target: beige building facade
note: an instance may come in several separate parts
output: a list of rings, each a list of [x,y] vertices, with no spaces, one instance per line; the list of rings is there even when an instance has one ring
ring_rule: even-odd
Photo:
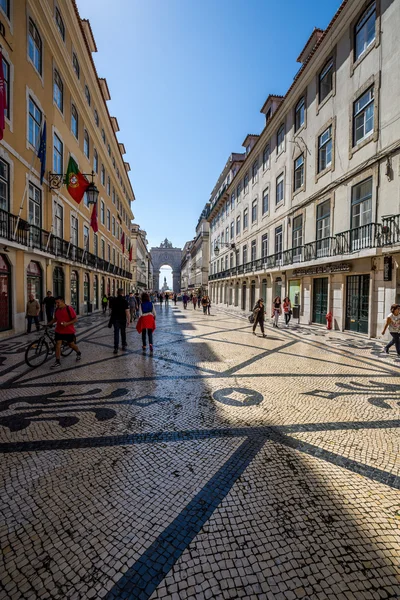
[[[152,289],[152,267],[151,256],[148,249],[147,232],[142,230],[138,224],[132,223],[131,228],[132,260],[131,264],[132,280],[131,285],[133,291],[143,291]]]
[[[2,41],[4,70],[8,104],[4,137],[0,145],[0,336],[25,330],[25,303],[31,291],[40,302],[48,289],[55,295],[64,295],[67,303],[83,314],[99,309],[101,295],[105,293],[115,294],[118,287],[128,288],[132,277],[126,249],[132,217],[131,205],[134,195],[128,175],[129,165],[124,159],[125,147],[117,140],[118,121],[108,113],[107,102],[110,98],[106,80],[98,77],[92,55],[97,49],[89,21],[80,17],[75,0],[9,0],[0,3],[0,19],[5,29]],[[97,205],[99,231],[95,234],[90,225],[92,208],[86,195],[78,205],[69,194],[62,180],[71,156],[83,174],[94,174],[94,183],[99,191]],[[43,183],[40,179],[41,163],[36,155],[44,123],[46,123],[46,159]],[[126,240],[124,254],[121,242],[123,234]]]
[[[265,113],[266,124],[260,135],[248,135],[245,141],[245,160],[212,203],[209,219],[211,226],[210,286],[212,301],[238,311],[250,311],[259,297],[263,297],[269,309],[275,296],[289,296],[301,323],[325,324],[327,312],[332,313],[334,328],[379,336],[391,304],[400,301],[400,126],[398,98],[400,93],[398,30],[400,26],[400,2],[389,0],[370,2],[356,0],[343,3],[325,31],[315,29],[298,59],[302,65],[285,97],[269,95],[260,112]]]
[[[199,218],[196,228],[196,234],[193,240],[185,244],[182,254],[181,271],[181,291],[194,291],[201,295],[208,294],[209,256],[210,241],[209,240],[209,223],[207,219],[211,205],[206,204]]]

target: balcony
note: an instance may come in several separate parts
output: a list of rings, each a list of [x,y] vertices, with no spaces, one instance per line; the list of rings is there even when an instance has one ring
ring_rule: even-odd
[[[50,234],[49,232],[31,224],[21,219],[18,220],[17,216],[0,209],[0,238],[15,242],[30,249],[36,249],[49,254],[54,257],[70,260],[85,266],[102,271],[111,275],[122,277],[128,279],[132,279],[132,273],[114,265],[110,262],[100,258],[93,254],[60,238]]]
[[[237,276],[246,273],[261,271],[276,270],[303,263],[311,262],[319,259],[350,255],[361,250],[383,247],[400,243],[400,214],[386,217],[382,217],[382,223],[373,223],[356,228],[300,246],[264,257],[209,276],[209,280],[220,279]]]

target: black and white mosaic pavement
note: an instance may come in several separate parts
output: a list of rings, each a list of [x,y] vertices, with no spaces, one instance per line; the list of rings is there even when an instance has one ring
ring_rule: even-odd
[[[33,599],[184,600],[189,599],[311,599],[370,600],[400,597],[400,386],[397,356],[384,354],[380,343],[315,327],[267,328],[267,338],[255,337],[247,321],[220,311],[208,316],[191,308],[158,307],[154,357],[141,351],[141,340],[133,326],[128,333],[128,351],[113,355],[112,333],[107,327],[108,317],[95,315],[79,321],[78,340],[84,359],[76,365],[73,355],[62,359],[62,370],[50,371],[52,359],[34,371],[24,363],[25,344],[37,334],[0,341],[0,483],[1,523],[0,600]]]

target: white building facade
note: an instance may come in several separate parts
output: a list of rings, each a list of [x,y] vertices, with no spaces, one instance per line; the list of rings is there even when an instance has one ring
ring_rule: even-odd
[[[250,135],[245,139],[246,155],[239,169],[212,204],[209,219],[211,226],[211,248],[209,285],[213,302],[240,311],[250,311],[258,297],[263,297],[269,308],[275,296],[289,296],[301,322],[324,324],[327,312],[333,313],[334,328],[379,336],[383,322],[393,302],[400,302],[400,110],[399,106],[400,82],[398,32],[400,28],[400,0],[383,0],[366,3],[360,0],[343,3],[325,31],[315,29],[298,60],[302,65],[285,97],[269,95],[261,111],[266,117],[266,126],[260,135]]]

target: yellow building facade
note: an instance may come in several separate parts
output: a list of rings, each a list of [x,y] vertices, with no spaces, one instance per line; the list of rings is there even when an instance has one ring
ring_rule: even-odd
[[[110,95],[106,80],[98,77],[92,55],[97,49],[89,21],[80,17],[75,0],[0,0],[0,40],[7,97],[6,124],[3,138],[0,142],[0,337],[25,330],[25,307],[30,292],[41,302],[49,289],[55,296],[60,295],[82,315],[100,309],[102,294],[115,294],[118,286],[130,291],[132,277],[127,249],[132,218],[131,203],[135,198],[128,174],[130,167],[123,157],[126,148],[115,136],[119,130],[117,119],[110,116],[107,106]],[[83,174],[94,174],[94,182],[99,192],[97,204],[98,232],[94,233],[90,223],[93,208],[86,195],[78,205],[62,182],[71,156]],[[42,184],[40,180],[41,163],[37,155],[44,121],[47,129],[45,170]],[[124,253],[121,239],[123,235],[126,241]]]

